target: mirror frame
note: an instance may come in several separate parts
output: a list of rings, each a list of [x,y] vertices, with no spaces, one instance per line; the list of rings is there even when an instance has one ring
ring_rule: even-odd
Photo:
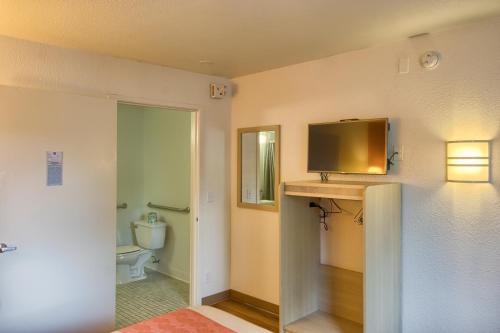
[[[246,128],[239,128],[237,131],[237,207],[244,208],[248,208],[267,211],[279,211],[280,201],[279,185],[280,185],[280,143],[280,125],[271,125],[269,126],[262,126]],[[275,165],[274,194],[275,201],[273,205],[269,205],[254,203],[248,203],[242,201],[242,162],[242,135],[245,133],[251,133],[260,132],[263,131],[275,131],[275,141],[276,145],[275,150]]]

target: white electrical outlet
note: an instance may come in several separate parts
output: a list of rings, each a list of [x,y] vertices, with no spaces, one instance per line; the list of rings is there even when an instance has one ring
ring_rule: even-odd
[[[397,153],[394,157],[394,161],[403,161],[404,159],[404,145],[400,144],[398,145],[393,145],[392,148],[392,153],[397,152]]]
[[[207,203],[211,203],[215,202],[215,197],[216,197],[214,192],[212,191],[207,191],[206,200]]]

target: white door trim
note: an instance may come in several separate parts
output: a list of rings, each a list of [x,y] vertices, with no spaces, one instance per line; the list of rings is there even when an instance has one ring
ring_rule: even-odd
[[[199,181],[200,159],[199,149],[200,113],[198,110],[191,113],[191,212],[190,235],[190,301],[190,305],[193,306],[201,305],[201,299],[199,291],[198,266],[198,255],[199,233],[198,223],[199,219]]]

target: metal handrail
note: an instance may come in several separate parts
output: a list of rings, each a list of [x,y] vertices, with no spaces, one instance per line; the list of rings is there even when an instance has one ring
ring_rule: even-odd
[[[154,208],[158,209],[167,210],[184,213],[189,213],[190,211],[190,207],[182,208],[178,208],[166,206],[154,204],[150,202],[148,202],[147,205],[150,208]]]
[[[117,204],[116,208],[119,209],[126,209],[128,207],[127,203],[123,203],[121,204]]]

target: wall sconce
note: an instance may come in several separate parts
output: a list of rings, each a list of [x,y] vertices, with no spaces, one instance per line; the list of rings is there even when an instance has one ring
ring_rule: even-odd
[[[485,140],[479,141],[471,140],[469,141],[448,141],[446,144],[447,168],[446,173],[446,180],[450,182],[481,183],[486,183],[490,181],[490,142]]]

